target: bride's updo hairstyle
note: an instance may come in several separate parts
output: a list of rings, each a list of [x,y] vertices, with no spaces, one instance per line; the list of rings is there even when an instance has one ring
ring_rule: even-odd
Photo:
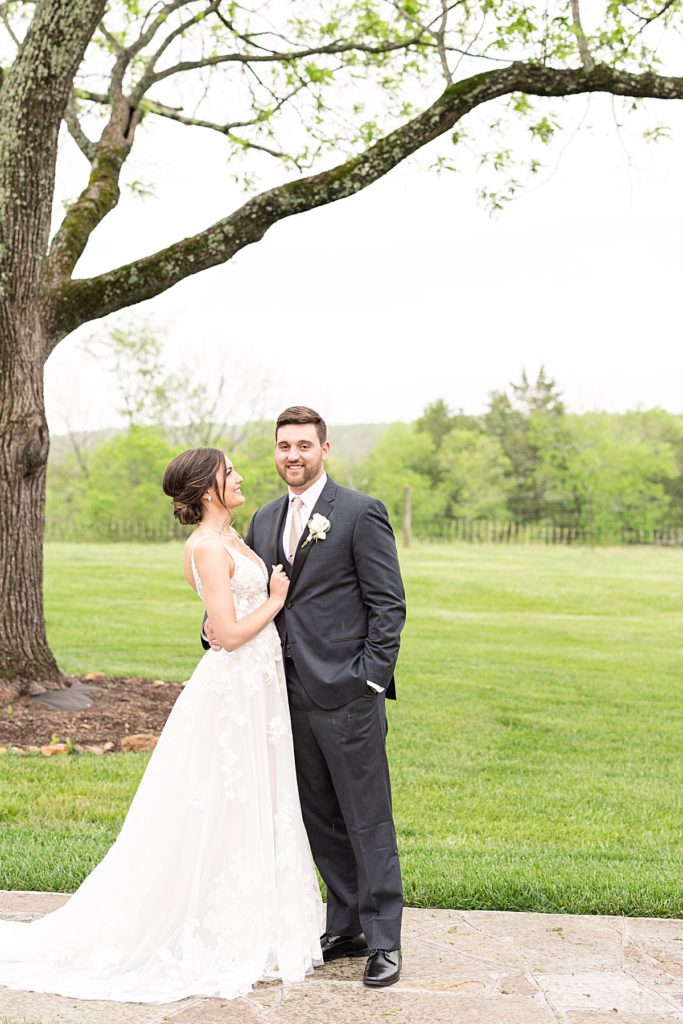
[[[224,479],[222,493],[218,493],[217,475],[221,466],[225,467],[225,454],[217,448],[195,448],[186,450],[174,458],[165,471],[162,485],[164,493],[173,499],[173,515],[183,525],[197,525],[204,516],[200,498],[209,490],[214,489],[221,504],[226,508],[224,499],[225,481]]]

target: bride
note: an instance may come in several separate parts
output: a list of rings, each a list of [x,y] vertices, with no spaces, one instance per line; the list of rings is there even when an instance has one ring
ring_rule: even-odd
[[[114,845],[63,907],[32,923],[0,922],[0,986],[93,999],[168,1003],[191,995],[233,998],[246,993],[260,979],[300,982],[321,960],[322,902],[300,812],[280,640],[272,621],[284,603],[289,582],[281,566],[275,566],[269,579],[263,562],[241,541],[229,524],[232,511],[244,502],[239,474],[222,452],[210,447],[185,451],[169,464],[162,483],[180,522],[197,526],[185,545],[185,576],[203,600],[223,650],[206,652],[173,707]]]

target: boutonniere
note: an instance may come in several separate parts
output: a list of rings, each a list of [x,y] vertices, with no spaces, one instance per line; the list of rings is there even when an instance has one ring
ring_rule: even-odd
[[[309,533],[301,547],[303,548],[313,541],[326,540],[326,534],[331,530],[331,523],[327,518],[316,512],[307,523],[309,529]]]

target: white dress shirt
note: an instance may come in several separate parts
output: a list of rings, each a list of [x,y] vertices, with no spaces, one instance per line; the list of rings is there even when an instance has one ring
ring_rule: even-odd
[[[327,474],[323,473],[321,477],[298,496],[289,488],[288,507],[282,537],[282,545],[285,552],[287,554],[292,518],[292,502],[295,497],[299,497],[303,503],[303,507],[300,511],[301,521],[303,525],[302,539],[306,534],[307,528],[306,524],[313,514],[313,509],[323,491],[328,479]]]
[[[303,503],[303,507],[300,512],[301,520],[304,525],[302,533],[302,539],[306,534],[308,521],[312,516],[314,508],[324,489],[328,479],[327,474],[323,473],[321,477],[303,492],[298,495],[289,488],[288,505],[282,536],[282,545],[286,554],[290,534],[292,515],[292,502],[295,497],[299,497]],[[378,693],[384,692],[384,688],[368,680],[368,685]]]

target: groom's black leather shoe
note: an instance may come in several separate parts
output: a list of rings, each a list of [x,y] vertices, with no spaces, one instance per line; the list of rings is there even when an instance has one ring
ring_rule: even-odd
[[[392,985],[399,980],[402,960],[401,950],[388,951],[384,950],[371,950],[365,970],[363,982],[367,987],[384,987]]]
[[[347,935],[341,936],[326,933],[321,936],[321,946],[324,962],[329,962],[342,957],[356,957],[367,956],[369,951],[365,937],[362,933],[354,936]]]

